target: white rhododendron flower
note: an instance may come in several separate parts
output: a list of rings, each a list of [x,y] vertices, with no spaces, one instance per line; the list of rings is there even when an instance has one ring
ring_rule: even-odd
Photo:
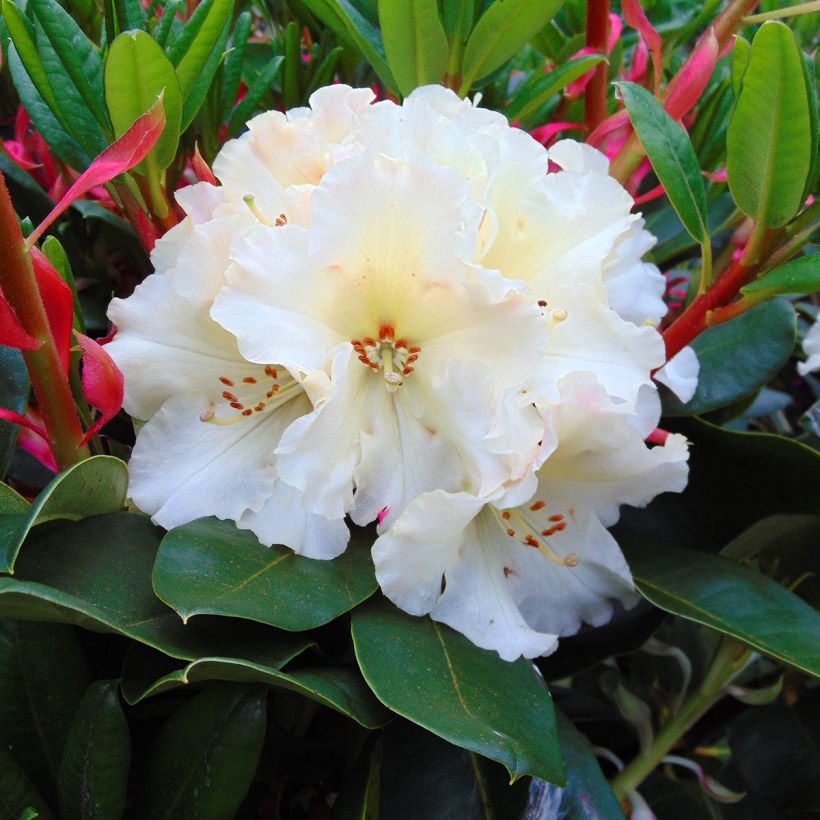
[[[605,157],[587,146],[563,141],[548,151],[495,112],[484,110],[440,87],[419,88],[401,104],[373,101],[372,91],[338,85],[315,92],[308,108],[258,115],[241,138],[227,142],[213,164],[220,186],[201,183],[177,194],[187,217],[158,242],[152,258],[157,271],[127,300],[113,300],[109,314],[119,333],[108,349],[125,375],[127,411],[142,421],[131,463],[131,497],[160,524],[169,528],[208,514],[234,520],[266,544],[281,543],[311,557],[332,558],[347,545],[346,515],[359,525],[378,520],[381,536],[373,551],[384,592],[410,613],[429,613],[507,658],[543,654],[582,623],[601,624],[611,615],[612,600],[634,601],[629,571],[608,531],[620,503],[645,504],[658,492],[682,489],[686,474],[685,442],[673,435],[662,448],[643,444],[660,417],[653,373],[664,365],[664,347],[657,326],[664,312],[662,275],[642,258],[654,242],[626,191],[609,175]]]
[[[562,400],[547,416],[544,438],[550,453],[537,472],[537,490],[526,502],[513,508],[495,505],[468,493],[431,492],[416,498],[388,532],[378,538],[373,549],[377,578],[385,594],[404,610],[419,615],[427,613],[467,635],[478,646],[495,650],[506,660],[543,655],[554,650],[558,637],[575,633],[583,622],[598,627],[611,617],[613,600],[629,606],[637,601],[629,569],[618,546],[606,528],[617,522],[619,504],[644,505],[662,491],[682,491],[687,480],[686,441],[681,435],[670,435],[663,446],[649,448],[630,414],[611,401],[600,386],[586,374],[566,378],[561,385]]]

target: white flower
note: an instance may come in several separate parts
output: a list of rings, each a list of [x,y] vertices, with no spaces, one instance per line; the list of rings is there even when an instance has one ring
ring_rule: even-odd
[[[807,357],[806,362],[798,362],[797,367],[798,373],[803,376],[820,369],[820,317],[818,317],[809,329],[806,334],[803,341],[803,350]]]
[[[682,436],[670,435],[663,447],[648,448],[626,405],[615,405],[588,375],[576,375],[561,382],[561,401],[548,418],[544,439],[549,454],[538,472],[537,492],[525,503],[505,510],[467,493],[430,492],[417,498],[372,548],[378,581],[386,595],[404,610],[417,615],[428,614],[462,632],[479,647],[496,650],[504,660],[538,656],[554,651],[558,637],[575,633],[583,622],[597,627],[611,618],[613,600],[630,607],[637,600],[629,570],[619,548],[606,528],[617,521],[619,504],[644,505],[660,492],[683,490],[687,478],[686,443]]]

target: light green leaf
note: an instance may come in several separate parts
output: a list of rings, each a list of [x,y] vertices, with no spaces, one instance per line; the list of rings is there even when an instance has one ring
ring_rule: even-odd
[[[109,456],[94,456],[69,468],[54,478],[39,495],[26,514],[22,515],[14,534],[0,543],[0,571],[13,574],[15,562],[24,540],[35,525],[58,519],[78,520],[122,509],[125,502],[128,478],[126,465],[119,459]]]
[[[151,751],[141,805],[142,816],[150,820],[223,820],[234,817],[252,782],[263,746],[266,724],[266,691],[264,687],[214,683],[175,712],[162,728]]]
[[[774,377],[792,354],[796,337],[796,314],[787,300],[775,300],[756,306],[728,321],[708,328],[691,343],[700,364],[696,393],[689,402],[683,403],[671,393],[664,395],[664,415],[696,415],[727,406],[740,399],[751,394]]]
[[[179,83],[182,102],[181,130],[185,130],[199,110],[221,60],[230,29],[230,23],[233,10],[233,0],[205,0],[198,5],[185,25],[179,37],[173,42],[168,50],[168,56],[175,67]]]
[[[387,60],[401,94],[406,96],[416,87],[441,81],[447,69],[449,48],[446,35],[440,19],[437,0],[407,0],[397,3],[390,0],[381,0],[378,5],[379,21]]]
[[[787,26],[778,22],[765,22],[754,37],[740,93],[727,131],[727,170],[729,187],[739,208],[762,226],[770,228],[782,226],[791,219],[803,203],[803,194],[811,165],[812,137],[811,119],[802,54]]]
[[[658,100],[647,90],[635,83],[621,82],[616,84],[621,91],[631,122],[659,180],[665,190],[671,204],[689,234],[698,242],[708,242],[707,210],[704,184],[697,158],[688,136],[680,124],[667,114]]]
[[[162,541],[153,573],[155,593],[186,620],[196,615],[208,614],[245,618],[291,631],[307,630],[325,624],[356,606],[372,594],[377,586],[367,543],[352,543],[342,555],[331,561],[321,561],[296,555],[292,550],[281,546],[263,547],[250,531],[238,529],[233,523],[212,518],[204,518],[171,530]]]
[[[165,169],[175,158],[180,130],[182,106],[179,83],[172,64],[154,39],[144,31],[137,30],[121,33],[109,47],[105,65],[105,98],[117,138],[133,124],[135,120],[151,107],[161,92],[166,121],[165,126],[151,153],[159,170]],[[146,159],[134,169],[145,174]]]
[[[599,54],[590,54],[570,60],[547,73],[536,71],[530,79],[515,93],[506,109],[505,114],[510,120],[524,119],[531,114],[567,85],[580,77],[600,62],[606,62],[606,56]]]
[[[731,80],[732,88],[735,99],[739,96],[742,85],[743,76],[748,65],[751,48],[751,44],[739,34],[734,35],[734,42],[732,50],[731,75]]]
[[[376,599],[353,610],[352,631],[356,656],[366,680],[378,698],[392,710],[456,745],[502,763],[514,779],[529,774],[563,785],[565,773],[558,746],[553,709],[549,691],[531,662],[522,659],[512,663],[502,661],[496,653],[477,648],[467,638],[426,617],[418,618],[405,614],[384,599]]]
[[[132,704],[154,695],[189,684],[215,680],[243,683],[260,683],[300,694],[351,718],[366,728],[374,729],[389,721],[390,714],[376,700],[356,670],[346,667],[322,666],[295,669],[283,672],[269,665],[228,657],[202,657],[184,666],[144,647],[135,646],[129,651],[123,670],[123,695]]]
[[[462,66],[463,76],[460,93],[464,97],[476,81],[488,75],[504,64],[523,46],[539,33],[550,21],[562,5],[564,0],[542,0],[535,4],[528,0],[494,0],[478,21],[466,44]]]
[[[820,614],[795,595],[762,574],[723,557],[661,545],[626,545],[624,550],[639,592],[658,607],[736,638],[761,652],[816,676],[820,676]]]
[[[398,92],[398,86],[386,61],[380,34],[356,8],[349,0],[305,0],[305,5],[315,14],[335,33],[338,38],[352,47],[361,55],[388,88]]]
[[[813,253],[796,258],[773,270],[766,273],[758,279],[742,288],[741,293],[746,296],[754,295],[763,298],[770,298],[778,294],[807,294],[820,290],[820,253]]]
[[[63,750],[58,777],[60,806],[65,820],[103,820],[120,818],[125,810],[131,754],[130,735],[127,722],[120,704],[118,681],[97,680],[88,687],[78,707]]]

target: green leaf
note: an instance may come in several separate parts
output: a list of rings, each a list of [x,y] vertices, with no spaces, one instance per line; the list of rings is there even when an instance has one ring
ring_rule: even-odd
[[[398,91],[398,86],[386,61],[380,34],[349,0],[306,0],[307,7],[323,21],[336,35],[339,39],[350,46],[361,55],[386,86],[394,91]]]
[[[390,715],[375,699],[355,669],[328,666],[294,669],[284,673],[272,666],[229,657],[202,657],[183,667],[151,650],[135,645],[129,652],[123,670],[123,695],[129,703],[136,703],[148,697],[189,684],[215,680],[243,683],[261,683],[300,694],[353,719],[366,728],[378,728],[388,721]]]
[[[58,783],[60,804],[64,820],[117,820],[125,811],[131,752],[130,735],[127,722],[120,704],[117,681],[98,680],[90,685],[83,696],[68,735],[60,764]]]
[[[0,345],[0,406],[20,414],[25,414],[29,395],[29,380],[26,366],[20,351],[10,347]],[[11,422],[0,420],[0,477],[5,475],[15,449],[19,426]]]
[[[161,48],[165,49],[168,45],[168,40],[175,23],[180,24],[177,15],[184,13],[185,8],[185,4],[183,0],[170,0],[163,6],[163,13],[153,32],[153,37]]]
[[[742,288],[741,293],[745,296],[753,295],[763,298],[770,298],[780,293],[805,294],[820,290],[820,253],[813,253],[793,259],[780,267],[766,273],[758,279]]]
[[[0,578],[0,617],[72,623],[95,631],[113,632],[155,648],[169,655],[186,660],[212,655],[243,659],[278,668],[311,643],[302,636],[294,636],[248,622],[238,632],[236,622],[204,617],[187,626],[154,595],[149,581],[162,531],[152,525],[148,516],[134,513],[114,513],[77,522],[67,522],[30,535],[18,560],[15,578]]]
[[[381,820],[388,820],[384,813],[380,813],[379,803],[380,795],[381,744],[379,735],[371,735],[358,759],[346,776],[340,792],[333,805],[330,820],[370,820],[375,817]]]
[[[57,118],[32,81],[12,42],[8,47],[9,70],[21,102],[31,117],[33,123],[52,151],[61,159],[75,169],[86,168],[91,162],[91,157]]]
[[[284,58],[282,73],[282,84],[283,104],[286,110],[297,105],[300,97],[299,88],[299,82],[302,64],[301,49],[301,31],[299,26],[295,21],[291,21],[285,29],[283,38]]]
[[[345,553],[330,562],[297,556],[292,550],[279,546],[268,548],[261,545],[251,532],[237,529],[234,523],[207,517],[171,530],[161,543],[153,574],[154,591],[186,621],[194,615],[208,614],[245,618],[291,631],[307,630],[325,624],[356,606],[372,594],[377,586],[368,549],[361,541],[350,545]]]
[[[559,784],[564,782],[565,774],[557,742],[554,713],[548,689],[531,663],[523,659],[510,663],[501,660],[496,653],[477,648],[467,638],[428,618],[417,618],[405,614],[384,599],[376,599],[353,611],[352,630],[356,655],[365,678],[377,697],[392,710],[457,745],[502,763],[515,780],[528,773]]]
[[[739,96],[742,85],[743,76],[748,66],[749,59],[751,48],[751,44],[739,34],[734,35],[734,42],[732,50],[731,75],[731,80],[732,88],[735,99]]]
[[[116,137],[120,137],[139,117],[153,105],[162,92],[166,124],[151,153],[159,170],[165,169],[174,160],[179,138],[182,107],[179,82],[172,65],[158,44],[145,32],[139,30],[121,33],[109,47],[105,65],[105,98],[114,127]],[[143,161],[134,169],[144,174],[147,159]]]
[[[437,0],[407,0],[399,3],[382,0],[378,3],[379,21],[385,50],[391,71],[396,80],[400,93],[405,97],[416,87],[441,81],[447,69],[449,49],[446,35],[440,19]]]
[[[401,820],[408,817],[408,807],[413,806],[413,816],[421,818],[457,818],[461,820],[517,820],[525,815],[529,785],[528,779],[521,779],[511,786],[504,768],[495,763],[444,741],[435,735],[403,720],[394,720],[383,732],[380,793],[380,820]]]
[[[39,792],[49,800],[55,793],[60,760],[73,719],[87,683],[88,673],[84,654],[74,629],[63,625],[4,621],[0,625],[0,746],[10,749]]]
[[[28,7],[32,10],[41,28],[38,29],[38,50],[42,54],[44,44],[40,39],[40,33],[44,34],[51,48],[88,109],[104,132],[111,128],[103,100],[103,73],[102,62],[93,44],[85,35],[69,13],[64,10],[55,0],[30,0]]]
[[[758,305],[728,321],[709,328],[698,336],[691,344],[698,357],[700,368],[696,392],[689,402],[683,403],[670,393],[665,394],[663,405],[665,415],[691,415],[700,414],[728,405],[755,392],[760,386],[768,383],[779,371],[792,354],[796,337],[796,315],[788,300],[776,300]]]
[[[179,83],[182,102],[181,130],[185,130],[199,110],[218,67],[230,29],[230,23],[233,10],[233,0],[206,0],[198,5],[185,25],[180,35],[169,47],[168,56],[175,67]]]
[[[804,203],[811,190],[815,179],[815,175],[818,159],[818,145],[820,141],[820,111],[818,107],[818,100],[814,62],[805,53],[801,53],[803,69],[809,104],[809,118],[811,145],[810,150],[810,165],[802,197]]]
[[[264,741],[266,722],[266,691],[264,687],[214,683],[175,712],[162,728],[151,751],[142,803],[142,816],[151,820],[188,820],[194,817],[198,820],[223,820],[234,816],[252,782]]]
[[[246,10],[241,13],[237,19],[232,36],[232,47],[226,58],[222,86],[222,119],[226,121],[236,100],[240,86],[242,69],[247,43],[251,33],[252,19],[250,12]]]
[[[344,50],[342,46],[338,46],[332,49],[318,66],[312,76],[308,90],[308,95],[312,94],[317,89],[331,83],[336,66]]]
[[[466,95],[474,83],[499,68],[545,27],[563,4],[563,0],[543,0],[535,5],[529,0],[495,0],[479,19],[466,44],[462,66],[463,78],[460,90],[462,96]]]
[[[250,118],[263,96],[270,91],[274,79],[279,71],[284,59],[281,55],[272,58],[250,85],[241,101],[237,103],[229,119],[229,133],[235,134]]]
[[[708,241],[707,210],[704,184],[697,158],[688,136],[682,126],[666,113],[658,100],[647,90],[635,83],[621,82],[616,84],[621,91],[631,122],[659,181],[663,185],[670,202],[689,234],[698,242]]]
[[[30,781],[23,770],[12,756],[5,745],[0,744],[0,814],[4,817],[14,820],[38,816],[41,820],[49,820],[53,817],[46,803]],[[38,814],[26,813],[33,808]]]
[[[558,815],[566,820],[615,820],[623,817],[623,813],[599,766],[588,741],[559,708],[556,713],[558,735],[568,775],[566,785],[561,797],[561,804]]]
[[[802,55],[788,27],[778,22],[765,22],[754,37],[740,93],[727,131],[727,168],[729,188],[739,208],[762,226],[770,228],[783,226],[803,205],[803,194],[811,164],[812,137],[811,118]]]
[[[600,62],[607,62],[604,54],[590,54],[570,60],[547,73],[536,71],[531,78],[516,91],[506,109],[505,114],[510,120],[526,118],[567,85],[580,77]]]
[[[125,502],[128,478],[125,462],[110,456],[94,456],[69,468],[54,478],[37,497],[26,515],[22,517],[12,537],[5,539],[0,547],[3,553],[0,557],[0,571],[14,574],[14,566],[22,544],[32,527],[57,519],[78,520],[122,509]]]
[[[659,608],[736,638],[757,650],[816,676],[820,676],[820,614],[795,595],[762,574],[723,557],[659,545],[654,546],[631,544],[624,550],[639,592]]]
[[[776,514],[817,514],[817,488],[820,484],[820,453],[796,441],[778,435],[729,431],[697,419],[668,419],[664,426],[672,431],[683,433],[690,441],[690,477],[688,486],[682,495],[673,497],[676,502],[681,502],[701,527],[711,530],[715,541],[723,545],[763,517]]]

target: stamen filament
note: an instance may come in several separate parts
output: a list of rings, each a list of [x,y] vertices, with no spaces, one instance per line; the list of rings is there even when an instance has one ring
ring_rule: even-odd
[[[263,224],[272,228],[273,225],[264,215],[256,204],[255,198],[252,194],[243,195],[243,200],[253,215]]]

